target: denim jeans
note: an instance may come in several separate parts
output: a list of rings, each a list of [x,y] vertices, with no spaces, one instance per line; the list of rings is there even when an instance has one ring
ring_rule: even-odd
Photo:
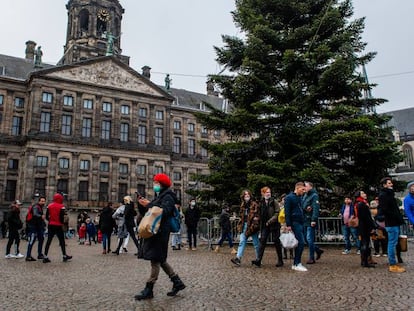
[[[311,260],[315,260],[315,251],[317,252],[320,250],[318,246],[314,244],[315,239],[315,235],[316,227],[308,226],[306,226],[305,229],[306,235],[306,239],[309,249],[309,259]]]
[[[231,231],[226,232],[222,231],[221,237],[219,241],[218,240],[218,245],[221,247],[224,241],[227,239],[229,243],[230,248],[233,248],[233,244],[232,235]]]
[[[295,236],[298,241],[298,245],[295,249],[294,260],[293,264],[297,266],[300,262],[301,264],[301,259],[304,248],[305,241],[304,240],[304,228],[303,224],[294,221],[291,227]]]
[[[106,250],[110,251],[111,234],[112,233],[108,233],[104,232],[106,233],[102,233],[102,245],[104,250]]]
[[[391,227],[386,227],[386,229],[388,236],[388,245],[387,249],[388,253],[388,260],[390,265],[394,265],[397,263],[396,258],[396,246],[397,246],[400,229],[399,226],[395,226]]]
[[[244,253],[248,237],[247,238],[245,234],[247,229],[247,223],[244,223],[242,232],[240,235],[240,240],[237,252],[237,258],[241,259]],[[253,240],[253,244],[255,249],[256,259],[259,257],[259,242],[258,233],[256,233],[251,236]]]
[[[171,246],[174,247],[180,245],[181,245],[181,232],[176,232],[178,233],[171,233]]]
[[[351,249],[351,244],[350,237],[352,234],[352,237],[356,245],[357,250],[360,250],[360,241],[358,237],[358,229],[353,227],[350,227],[346,225],[343,225],[342,228],[342,232],[344,237],[345,243],[345,249],[350,251]]]

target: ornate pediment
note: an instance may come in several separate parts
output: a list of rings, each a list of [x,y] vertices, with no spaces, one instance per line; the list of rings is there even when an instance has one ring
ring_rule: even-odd
[[[86,64],[79,64],[79,65],[59,70],[46,74],[46,76],[55,77],[78,82],[83,82],[102,86],[113,87],[125,90],[129,90],[143,93],[158,96],[166,96],[158,88],[145,81],[146,78],[127,70],[111,60],[108,60],[103,62],[98,62]]]

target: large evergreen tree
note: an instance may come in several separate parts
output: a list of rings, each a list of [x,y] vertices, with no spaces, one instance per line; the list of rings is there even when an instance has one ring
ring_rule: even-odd
[[[334,189],[341,194],[363,187],[376,186],[383,175],[400,160],[397,145],[391,141],[391,129],[385,125],[390,118],[375,113],[375,106],[384,103],[383,99],[363,97],[364,93],[375,85],[368,85],[361,73],[361,67],[374,57],[375,53],[364,53],[365,44],[360,40],[364,25],[364,19],[351,20],[353,9],[351,0],[236,0],[236,8],[233,14],[234,20],[244,37],[223,36],[224,47],[216,47],[217,60],[230,74],[211,75],[212,79],[232,105],[232,112],[226,113],[211,107],[212,114],[197,114],[198,120],[211,129],[224,130],[229,138],[228,143],[207,145],[211,158],[210,164],[211,174],[203,179],[215,188],[209,195],[217,200],[235,200],[243,188],[247,187],[258,193],[258,189],[264,185],[269,185],[278,193],[289,191],[297,180],[311,180],[320,187]]]

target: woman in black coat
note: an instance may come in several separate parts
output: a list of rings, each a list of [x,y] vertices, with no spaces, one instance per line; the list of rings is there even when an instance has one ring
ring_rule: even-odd
[[[173,217],[173,214],[177,200],[176,196],[173,191],[168,188],[171,186],[171,181],[167,175],[162,173],[154,176],[154,192],[156,195],[153,201],[150,201],[144,198],[139,198],[139,211],[141,215],[145,215],[149,208],[154,206],[158,206],[162,208],[162,218],[158,232],[153,236],[144,240],[143,247],[143,259],[151,261],[151,273],[149,278],[143,291],[135,296],[135,299],[140,300],[153,298],[153,287],[158,278],[160,267],[168,275],[173,283],[172,291],[167,293],[168,296],[175,296],[177,292],[184,289],[185,285],[173,269],[167,262],[167,258],[170,230],[170,218]]]
[[[358,228],[359,233],[361,241],[361,265],[364,267],[371,268],[376,267],[372,264],[368,262],[371,255],[370,242],[371,234],[375,233],[376,225],[371,215],[368,202],[366,193],[363,191],[357,191],[355,195],[355,205],[359,221]]]
[[[102,233],[102,238],[103,254],[106,254],[111,252],[110,243],[111,245],[111,237],[115,223],[114,219],[112,217],[113,211],[112,206],[112,202],[109,202],[107,206],[103,208],[100,215],[99,222],[99,226]]]

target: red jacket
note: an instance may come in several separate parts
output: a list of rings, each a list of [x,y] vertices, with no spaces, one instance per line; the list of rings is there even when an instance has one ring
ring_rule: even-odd
[[[63,201],[63,197],[61,194],[57,193],[53,196],[53,201],[52,203],[48,205],[46,213],[46,219],[48,220],[49,224],[49,225],[56,226],[63,226],[64,218],[65,207],[62,203]]]

